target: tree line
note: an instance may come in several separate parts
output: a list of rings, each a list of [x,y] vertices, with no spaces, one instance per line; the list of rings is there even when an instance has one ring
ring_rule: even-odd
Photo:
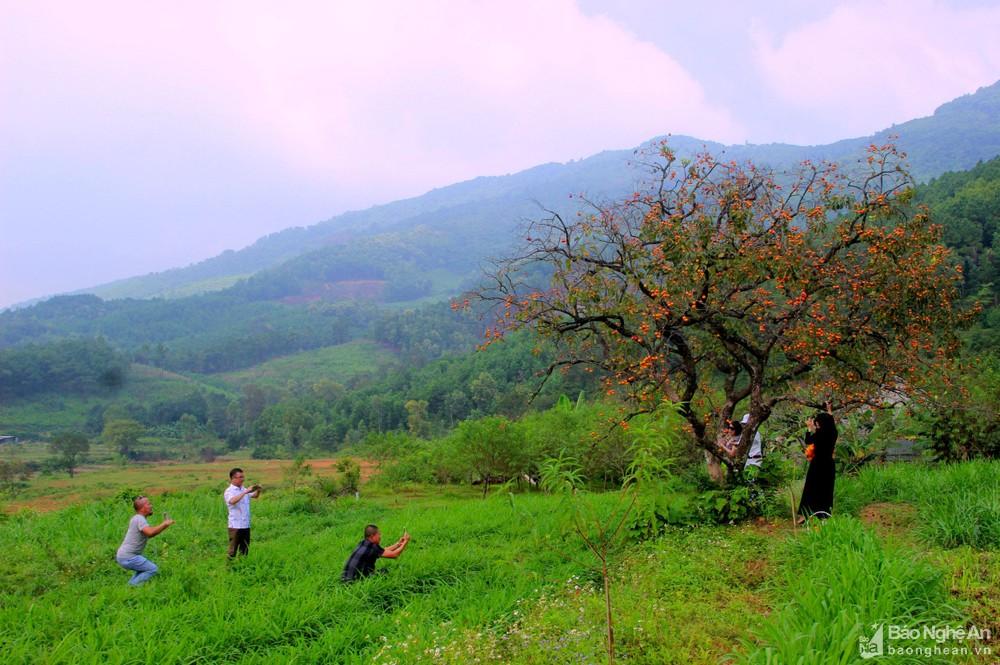
[[[127,379],[129,364],[128,356],[113,347],[105,338],[90,339],[64,339],[45,344],[28,344],[7,349],[0,349],[0,399],[25,399],[38,394],[55,391],[73,394],[106,394],[121,387]]]

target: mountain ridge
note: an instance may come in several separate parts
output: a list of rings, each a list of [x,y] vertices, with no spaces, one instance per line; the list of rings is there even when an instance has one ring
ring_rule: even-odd
[[[525,204],[535,200],[555,205],[548,197],[564,200],[567,194],[584,191],[595,197],[619,195],[635,183],[627,166],[636,152],[666,137],[677,152],[687,154],[705,149],[740,160],[746,159],[777,168],[786,168],[806,158],[843,161],[873,142],[885,142],[897,134],[899,146],[909,154],[911,172],[918,181],[925,181],[948,171],[963,170],[1000,153],[1000,81],[940,105],[931,116],[913,119],[864,137],[848,138],[828,144],[804,146],[783,143],[728,145],[681,135],[654,138],[635,148],[603,151],[577,161],[544,163],[514,173],[477,177],[432,189],[421,195],[343,213],[309,226],[294,226],[263,236],[247,247],[227,250],[213,257],[182,267],[126,278],[78,290],[70,294],[91,294],[110,299],[164,297],[222,290],[247,277],[324,247],[345,245],[389,231],[411,228],[417,218],[426,221],[430,216],[477,203],[500,209],[505,201],[512,210],[525,211]],[[45,298],[13,306],[20,307]]]

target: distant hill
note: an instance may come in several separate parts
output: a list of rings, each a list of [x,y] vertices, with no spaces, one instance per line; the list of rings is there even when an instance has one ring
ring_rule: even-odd
[[[311,227],[291,229],[263,238],[250,247],[185,268],[108,285],[91,294],[59,296],[34,305],[0,312],[0,349],[32,342],[52,344],[63,338],[104,338],[136,362],[176,371],[213,374],[246,370],[270,359],[353,342],[378,344],[397,352],[401,366],[417,366],[445,353],[470,349],[482,335],[482,323],[450,311],[445,301],[478,281],[489,258],[506,254],[519,241],[518,224],[545,215],[541,206],[571,214],[579,199],[568,196],[583,191],[596,200],[634,191],[643,172],[629,166],[636,151],[610,151],[565,164],[547,164],[512,175],[479,178],[429,192],[422,196],[344,215]],[[737,160],[748,159],[780,169],[807,158],[846,162],[862,158],[866,144],[896,135],[918,177],[926,178],[968,168],[1000,153],[1000,83],[941,106],[934,115],[885,130],[874,136],[811,147],[783,145],[724,146],[686,137],[669,137],[669,144],[681,154],[703,149]],[[982,239],[952,244],[978,271],[972,289],[994,281],[994,236],[986,222],[969,227],[957,213],[947,217]],[[964,182],[964,175],[940,179],[947,183]]]
[[[398,238],[417,232],[462,233],[462,244],[469,235],[478,236],[485,245],[499,250],[497,242],[509,243],[511,231],[520,219],[539,215],[538,202],[551,207],[568,209],[567,195],[582,192],[597,198],[614,196],[632,189],[642,174],[628,166],[636,150],[606,151],[582,160],[541,165],[512,175],[481,177],[427,192],[420,196],[343,214],[309,227],[294,227],[267,236],[238,251],[229,250],[213,258],[189,266],[117,281],[80,291],[106,298],[180,297],[225,289],[243,278],[278,266],[312,251],[324,251],[331,256],[353,255],[357,247],[379,242],[378,238]],[[912,174],[922,182],[946,172],[966,169],[1000,154],[1000,82],[942,105],[931,116],[912,120],[868,136],[817,146],[780,144],[727,146],[686,136],[669,137],[670,145],[682,155],[705,149],[740,160],[749,160],[778,168],[790,166],[804,159],[847,161],[859,158],[865,146],[872,142],[886,142],[894,135],[899,146],[908,153]],[[459,259],[471,259],[465,250]]]

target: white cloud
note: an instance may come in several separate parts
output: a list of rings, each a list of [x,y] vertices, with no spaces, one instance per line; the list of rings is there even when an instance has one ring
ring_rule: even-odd
[[[101,4],[53,5],[25,11],[38,29],[22,45],[47,66],[48,78],[21,82],[41,105],[50,87],[62,87],[61,100],[84,98],[81,110],[105,116],[146,114],[187,116],[195,129],[239,135],[240,140],[266,148],[304,177],[357,186],[388,178],[411,189],[446,183],[455,178],[527,167],[542,161],[578,157],[610,147],[628,147],[660,133],[688,133],[716,140],[739,140],[742,130],[727,112],[708,103],[701,87],[674,59],[605,18],[585,16],[572,0],[488,2],[445,1],[416,3],[402,1],[371,3],[311,2],[279,5],[268,2],[133,4],[103,12]],[[27,128],[46,115],[30,111],[31,94],[22,120]],[[86,116],[72,126],[86,132]]]
[[[457,174],[503,172],[550,160],[582,156],[609,147],[628,147],[657,134],[674,131],[731,139],[740,132],[727,113],[708,104],[699,84],[670,57],[605,19],[584,16],[571,1],[553,2],[347,3],[286,17],[280,22],[239,13],[227,32],[251,75],[244,91],[250,121],[282,146],[294,162],[350,182],[386,177],[386,164],[392,165],[391,177],[405,180],[446,182]]]
[[[776,40],[759,24],[754,25],[755,59],[767,84],[790,106],[814,114],[815,124],[828,126],[828,140],[871,133],[901,120],[928,115],[940,104],[1000,79],[1000,7],[956,8],[931,0],[884,0],[846,4],[835,8],[825,18],[800,26]]]
[[[330,2],[321,0],[281,3],[259,0],[119,2],[113,0],[0,2],[0,223],[6,223],[0,257],[0,279],[11,291],[0,303],[198,260],[288,226],[312,223],[338,211],[396,199],[478,175],[511,172],[543,162],[582,157],[604,149],[631,146],[668,131],[724,140],[740,140],[744,132],[726,111],[708,102],[701,85],[672,57],[605,18],[584,15],[572,0]],[[66,249],[41,243],[46,236],[65,239]]]

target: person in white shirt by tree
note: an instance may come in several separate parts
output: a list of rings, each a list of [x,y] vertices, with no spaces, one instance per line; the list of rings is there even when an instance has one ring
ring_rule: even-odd
[[[257,485],[244,489],[245,474],[241,468],[234,468],[229,472],[230,484],[224,492],[224,498],[228,512],[228,523],[229,541],[228,556],[232,558],[239,554],[248,554],[250,539],[250,499],[259,497],[261,486]]]
[[[762,437],[759,429],[754,435],[753,439],[744,468],[745,470],[752,466],[760,468],[763,458],[763,454]],[[741,420],[741,424],[745,425],[749,422],[750,414],[746,412]]]

